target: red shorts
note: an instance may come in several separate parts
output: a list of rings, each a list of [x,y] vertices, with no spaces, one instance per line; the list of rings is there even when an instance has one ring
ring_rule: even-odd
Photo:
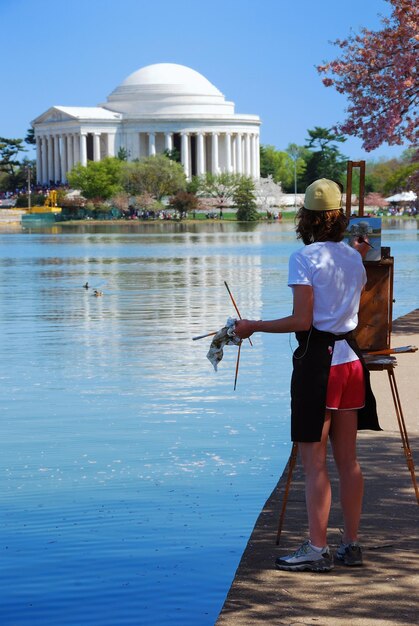
[[[365,404],[365,388],[363,367],[360,360],[350,362],[331,366],[328,382],[326,402],[326,408],[333,410],[354,410],[362,408]]]

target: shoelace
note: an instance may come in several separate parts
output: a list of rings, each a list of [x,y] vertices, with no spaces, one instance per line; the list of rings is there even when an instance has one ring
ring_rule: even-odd
[[[301,556],[305,554],[307,554],[309,545],[308,541],[302,544],[302,545],[294,554],[295,557]]]

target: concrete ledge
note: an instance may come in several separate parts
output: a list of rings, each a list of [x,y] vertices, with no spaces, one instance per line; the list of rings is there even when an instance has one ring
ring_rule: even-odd
[[[394,626],[419,623],[419,508],[404,455],[386,372],[372,372],[372,383],[377,399],[382,433],[366,431],[359,434],[358,455],[365,477],[365,495],[360,537],[364,550],[364,567],[350,568],[337,564],[331,572],[323,574],[306,572],[290,573],[274,569],[275,557],[295,550],[308,535],[301,464],[297,463],[290,492],[280,547],[275,544],[278,521],[285,480],[283,476],[265,505],[257,521],[216,624],[220,626],[256,626],[260,624],[271,626]],[[418,478],[419,456],[419,366],[419,352],[399,355],[395,374]],[[396,347],[411,344],[419,346],[419,309],[394,322],[392,345]],[[339,543],[341,518],[338,504],[337,481],[334,465],[330,462],[333,502],[329,525],[329,544],[333,548]]]
[[[21,222],[21,218],[25,211],[17,209],[0,209],[0,225],[5,224],[12,224]]]

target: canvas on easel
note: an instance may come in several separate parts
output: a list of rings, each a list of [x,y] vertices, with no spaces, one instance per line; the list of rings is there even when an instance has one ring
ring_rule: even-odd
[[[354,333],[360,349],[367,352],[372,351],[388,350],[390,348],[392,321],[394,259],[390,255],[390,249],[381,247],[381,218],[364,217],[365,161],[353,162],[349,160],[347,172],[346,207],[346,215],[349,221],[346,237],[348,243],[359,237],[367,239],[372,247],[369,251],[364,261],[367,277],[367,283],[361,296],[360,307],[358,317],[358,325]],[[358,214],[354,216],[352,210],[351,202],[352,188],[352,172],[354,167],[360,168],[360,183],[358,201]]]
[[[366,261],[381,261],[381,233],[382,221],[380,217],[364,216],[360,217],[351,217],[345,233],[344,241],[348,244],[352,246],[354,241],[364,239],[368,241],[369,245],[369,249],[365,258]]]

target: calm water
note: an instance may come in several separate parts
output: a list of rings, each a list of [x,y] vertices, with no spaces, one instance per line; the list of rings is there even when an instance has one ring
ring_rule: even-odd
[[[217,374],[205,357],[210,340],[191,342],[192,336],[218,329],[234,311],[222,281],[227,280],[244,317],[277,317],[289,313],[292,299],[286,284],[288,255],[298,246],[291,226],[281,225],[247,227],[217,223],[194,226],[163,224],[68,228],[61,231],[0,234],[0,353],[2,453],[1,504],[0,621],[2,626],[97,626],[152,625],[207,626],[214,624],[259,511],[275,485],[289,453],[288,394],[291,352],[289,336],[258,336],[243,348],[237,391],[233,392],[236,348],[228,348]],[[417,283],[419,249],[416,222],[397,224],[383,234],[383,245],[390,245],[395,258],[395,318],[419,306]],[[104,291],[98,299],[82,287],[85,282]]]

